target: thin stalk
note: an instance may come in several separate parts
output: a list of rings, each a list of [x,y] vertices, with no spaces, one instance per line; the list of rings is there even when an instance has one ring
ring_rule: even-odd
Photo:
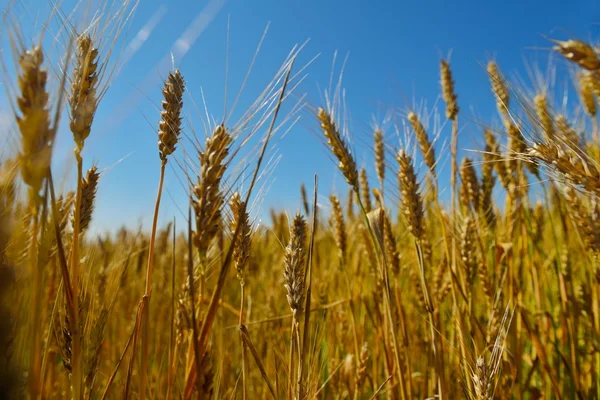
[[[294,389],[293,385],[294,385],[293,361],[294,361],[295,327],[297,322],[296,318],[296,314],[294,312],[292,319],[290,335],[290,350],[288,362],[288,371],[289,375],[288,390],[288,400],[292,400],[293,398]]]
[[[114,370],[109,378],[105,389],[101,398],[101,400],[106,399],[107,395],[112,384],[121,365],[126,353],[128,349],[131,344],[135,334],[135,326],[125,346]]]
[[[435,362],[435,366],[438,384],[438,394],[440,399],[443,399],[447,391],[443,368],[443,355],[441,351],[439,335],[435,333],[440,331],[435,323],[434,314],[434,308],[429,293],[425,275],[423,254],[420,242],[416,239],[415,244],[418,258],[420,277],[421,275],[421,285],[428,315],[431,338],[431,344]]]
[[[167,385],[167,399],[171,399],[171,393],[173,384],[174,370],[172,367],[175,359],[175,335],[174,331],[175,311],[175,278],[176,256],[176,220],[174,217],[173,220],[172,254],[171,298],[171,311],[170,328],[169,347],[168,362]]]
[[[75,208],[75,215],[73,227],[73,240],[71,254],[71,263],[72,281],[73,301],[74,317],[71,328],[72,338],[72,355],[71,359],[72,365],[72,391],[73,399],[78,400],[82,398],[82,362],[81,337],[79,315],[79,285],[80,273],[79,250],[80,223],[81,213],[82,190],[81,186],[82,178],[82,159],[80,153],[76,150],[75,154],[77,162],[77,184]]]
[[[371,396],[370,400],[372,400],[376,399],[379,395],[379,394],[383,389],[387,383],[391,380],[392,376],[391,374],[378,388],[375,393]]]
[[[240,283],[241,294],[240,309],[239,323],[240,333],[240,337],[242,349],[241,357],[242,379],[242,399],[245,400],[247,399],[247,384],[246,358],[246,346],[243,337],[243,333],[241,332],[241,328],[244,323],[244,300],[245,296],[244,289],[244,284]]]
[[[41,326],[41,283],[41,271],[38,265],[38,237],[37,239],[39,228],[38,224],[39,217],[38,212],[39,212],[37,200],[33,200],[31,205],[32,219],[31,244],[29,257],[34,279],[33,305],[34,311],[32,314],[33,324],[32,328],[30,361],[29,372],[29,386],[30,398],[35,399],[41,393],[40,382],[39,360],[41,351],[41,341],[38,339]]]
[[[34,324],[32,354],[31,353],[32,363],[30,366],[32,373],[31,380],[32,388],[36,394],[42,396],[43,382],[41,379],[41,366],[40,361],[42,345],[42,331],[41,324],[43,316],[42,307],[42,299],[43,291],[42,287],[43,279],[43,266],[40,262],[38,242],[38,231],[40,234],[40,242],[43,242],[44,238],[45,226],[47,218],[47,202],[48,184],[46,183],[43,197],[40,199],[36,198],[34,203],[35,211],[33,214],[34,222],[33,228],[34,236],[32,237],[31,256],[32,267],[35,268],[34,279]],[[41,215],[38,214],[40,203],[42,206],[42,211]],[[41,228],[39,225],[41,219]]]
[[[141,371],[139,396],[140,400],[144,400],[146,395],[146,387],[148,368],[148,354],[150,329],[149,322],[149,311],[151,291],[155,241],[158,221],[158,217],[165,174],[166,160],[162,160],[161,165],[159,183],[154,212],[149,249],[147,269],[146,280],[145,293],[142,300],[142,311],[141,316],[142,320],[141,353]],[[136,336],[140,333],[136,332]]]
[[[456,116],[452,121],[451,146],[451,156],[452,160],[451,169],[451,188],[452,186],[451,199],[452,215],[453,221],[455,221],[456,199],[456,180],[458,167],[457,158],[458,136],[458,116]],[[436,200],[437,198],[437,192],[436,194]]]
[[[277,399],[276,393],[270,381],[267,376],[266,372],[262,363],[259,357],[258,353],[251,340],[247,329],[243,324],[240,328],[241,336],[245,343],[248,347],[259,369],[264,380],[268,387],[270,393],[273,399]]]
[[[191,225],[192,217],[192,200],[190,197],[190,202],[188,208],[188,254],[187,271],[191,305],[192,333],[192,337],[194,356],[194,365],[197,371],[200,371],[201,363],[200,358],[202,355],[200,352],[198,338],[198,329],[196,320],[195,299],[194,297],[195,293],[194,287],[193,266],[192,237],[192,229]]]
[[[387,272],[387,263],[385,259],[385,252],[378,240],[376,238],[372,227],[368,218],[366,210],[360,198],[359,192],[355,189],[362,214],[368,229],[373,243],[379,251],[375,253],[378,262],[381,266],[385,285],[384,296],[384,307],[389,321],[391,334],[393,343],[394,354],[399,382],[401,395],[403,400],[407,399],[406,386],[405,388],[403,377],[404,374],[402,364],[400,361],[398,341],[394,327],[394,323],[391,308],[391,294],[389,282],[389,278]],[[409,379],[413,379],[410,376]]]
[[[593,134],[593,139],[595,144],[598,145],[600,144],[599,126],[597,118],[592,118]]]
[[[56,316],[57,310],[58,299],[62,289],[62,281],[60,281],[58,289],[54,298],[52,310],[50,318],[46,335],[46,343],[49,344],[52,330]],[[43,389],[45,381],[46,372],[48,357],[50,346],[46,345],[42,359],[40,377],[40,386],[42,389],[39,397],[43,399]]]
[[[451,245],[448,242],[447,229],[445,219],[439,201],[437,194],[438,192],[437,183],[434,187],[435,193],[434,197],[435,201],[436,210],[439,216],[441,226],[446,257],[452,261],[450,270],[453,305],[453,309],[452,313],[456,318],[461,327],[463,326],[462,315],[458,310],[458,299],[457,292],[467,302],[467,297],[463,291],[457,275],[456,252],[456,239],[453,230]],[[459,340],[459,343],[462,359],[467,360],[467,351],[464,340]],[[470,376],[470,372],[467,363],[462,362],[464,376]],[[467,379],[466,384],[470,393],[474,392],[471,379]],[[455,216],[455,209],[453,206],[452,212]],[[454,228],[455,220],[453,220],[452,223]]]
[[[310,332],[309,328],[312,290],[312,266],[313,260],[314,244],[317,227],[317,205],[318,183],[318,178],[315,173],[314,185],[313,214],[312,228],[306,269],[304,287],[306,287],[304,314],[304,321],[302,343],[299,360],[298,385],[298,400],[302,400],[304,398],[303,393],[304,388],[303,383],[304,367],[308,346]]]

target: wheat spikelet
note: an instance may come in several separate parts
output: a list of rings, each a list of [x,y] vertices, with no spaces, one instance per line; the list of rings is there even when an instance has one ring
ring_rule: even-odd
[[[357,167],[348,147],[338,130],[330,114],[322,108],[320,108],[317,115],[331,151],[334,153],[339,162],[338,167],[343,174],[349,185],[353,187],[355,191],[358,191],[359,185]]]
[[[581,72],[577,75],[579,82],[579,95],[583,106],[586,113],[591,117],[595,117],[597,112],[597,108],[595,95],[594,90],[594,75],[588,72]]]
[[[475,222],[471,217],[467,217],[463,222],[463,227],[460,240],[460,254],[465,270],[466,279],[470,286],[472,285],[477,272],[477,266],[478,266],[476,250],[476,238],[477,234],[476,229]]]
[[[484,133],[486,142],[486,146],[489,150],[488,154],[490,158],[490,162],[492,162],[500,179],[500,181],[505,189],[509,189],[512,179],[507,169],[507,164],[501,155],[499,146],[493,133],[486,129]]]
[[[369,184],[367,174],[365,168],[361,168],[359,176],[360,190],[361,199],[364,209],[365,207],[366,212],[370,212],[372,209]]]
[[[464,158],[460,170],[460,176],[462,181],[461,194],[461,202],[464,208],[468,209],[470,203],[476,210],[480,203],[480,187],[473,163],[469,158]]]
[[[598,220],[598,210],[594,209],[592,213],[587,211],[576,192],[573,188],[567,188],[565,192],[565,196],[568,202],[573,221],[577,227],[586,246],[586,247],[594,252],[600,252],[600,220]],[[593,207],[597,208],[598,206]]]
[[[495,176],[493,175],[494,163],[494,156],[492,153],[492,148],[490,142],[489,144],[486,139],[486,143],[483,154],[482,175],[481,186],[478,206],[487,223],[489,228],[493,230],[496,224],[496,218],[492,196],[496,180]]]
[[[454,90],[454,83],[449,63],[445,60],[441,60],[440,65],[440,69],[442,92],[442,96],[446,104],[446,118],[450,120],[454,120],[459,112],[459,108],[457,104],[457,96]]]
[[[373,210],[367,214],[367,218],[369,222],[369,225],[373,233],[374,237],[377,242],[374,244],[377,246],[376,249],[382,252],[384,251],[384,226],[385,212],[382,208],[378,208]],[[367,243],[372,243],[369,239]]]
[[[534,108],[543,134],[548,140],[552,140],[555,137],[553,121],[548,107],[547,96],[543,93],[538,93],[534,98]]]
[[[91,386],[97,371],[100,358],[101,349],[104,339],[104,333],[108,318],[108,309],[103,308],[95,319],[88,335],[88,342],[85,347],[84,356],[84,375],[86,383],[88,390]]]
[[[438,299],[443,286],[443,281],[445,277],[447,270],[448,265],[446,257],[443,257],[437,269],[433,278],[433,286]]]
[[[384,230],[384,247],[387,261],[393,274],[397,276],[400,270],[400,257],[397,249],[397,245],[389,215],[386,213],[383,220],[384,224],[383,226]]]
[[[479,356],[476,361],[476,365],[472,375],[472,380],[475,393],[475,400],[492,400],[492,396],[491,393],[493,392],[492,383],[489,378],[490,374],[490,371],[483,357]]]
[[[181,113],[183,102],[183,94],[185,87],[185,82],[178,69],[174,72],[169,74],[168,78],[164,83],[163,92],[164,100],[162,103],[163,111],[161,111],[161,119],[159,123],[158,142],[158,146],[161,160],[166,164],[167,156],[173,153],[181,133]]]
[[[533,218],[533,224],[532,228],[533,232],[533,237],[535,242],[542,240],[544,230],[545,220],[544,206],[539,200],[535,206],[531,213]]]
[[[509,169],[517,181],[519,178],[523,178],[524,176],[521,172],[522,166],[517,157],[526,152],[527,146],[520,127],[512,123],[508,125],[508,133],[509,141],[508,146],[511,153],[508,163]],[[525,165],[531,174],[538,176],[538,164],[533,162],[525,162]]]
[[[566,145],[567,149],[576,149],[580,148],[581,144],[581,140],[579,134],[571,126],[567,120],[564,115],[557,115],[555,118],[556,131],[560,138]]]
[[[284,286],[287,291],[287,299],[291,310],[296,316],[302,309],[304,294],[304,261],[306,253],[305,243],[307,227],[304,218],[298,213],[295,217],[290,227],[290,239],[284,254],[284,276],[285,282]]]
[[[422,153],[425,163],[428,167],[433,175],[435,176],[435,151],[430,141],[426,131],[419,118],[416,113],[410,112],[408,115],[408,119],[414,131]]]
[[[596,52],[592,46],[582,41],[574,40],[570,40],[566,41],[555,41],[556,46],[553,48],[567,59],[577,64],[582,68],[593,71],[600,69],[600,60]]]
[[[356,375],[356,385],[361,386],[364,382],[368,373],[367,370],[367,365],[369,358],[369,351],[367,342],[365,342],[361,348],[360,356],[359,356]]]
[[[421,196],[419,193],[419,186],[417,182],[412,159],[405,151],[400,150],[397,156],[397,160],[400,166],[398,176],[400,189],[402,194],[401,211],[407,221],[409,229],[416,239],[422,239],[424,235],[423,213],[423,205]]]
[[[372,191],[374,199],[375,197],[375,202],[376,208],[384,208],[384,201],[383,196],[380,190],[376,188],[373,188]]]
[[[240,225],[238,240],[234,249],[233,257],[237,272],[237,276],[241,283],[244,284],[244,271],[250,257],[251,239],[251,228],[249,216],[247,212],[242,213],[245,207],[245,203],[241,198],[239,192],[235,192],[232,197],[229,204],[230,204],[232,215],[232,219],[230,228],[232,233],[234,233]]]
[[[206,139],[205,149],[199,155],[201,170],[197,185],[193,185],[192,192],[195,198],[193,205],[196,223],[196,230],[193,234],[193,242],[195,247],[201,251],[206,252],[211,241],[215,237],[219,230],[221,214],[221,208],[223,204],[223,200],[220,188],[220,182],[225,172],[226,166],[224,162],[229,153],[229,146],[232,142],[232,138],[223,125],[219,125],[213,132],[212,136]]]
[[[504,79],[501,75],[497,65],[494,61],[490,61],[487,66],[487,72],[491,82],[493,92],[495,93],[497,107],[500,113],[504,119],[508,119],[509,99],[509,92],[508,87]]]
[[[583,158],[574,155],[570,155],[557,145],[553,143],[536,143],[528,150],[527,154],[534,162],[539,161],[558,173],[562,178],[575,185],[580,185],[592,193],[600,193],[600,172],[596,166]]]
[[[346,228],[344,220],[342,208],[339,200],[336,195],[331,194],[330,199],[332,206],[332,217],[335,235],[334,235],[336,244],[338,249],[339,257],[342,262],[345,260],[347,241]]]
[[[85,231],[89,225],[93,213],[99,175],[97,168],[94,166],[87,171],[86,176],[81,183],[81,206],[79,228],[81,233]],[[75,225],[74,216],[72,216],[71,221],[74,228]]]
[[[63,320],[61,325],[61,318],[55,318],[55,324],[53,328],[55,337],[59,345],[59,350],[61,357],[63,366],[67,371],[71,372],[72,368],[71,363],[72,337],[71,333],[69,329],[70,323],[67,312],[65,310]]]
[[[20,92],[16,102],[21,115],[16,117],[18,126],[22,136],[22,150],[19,156],[19,162],[21,166],[21,173],[23,181],[29,186],[33,195],[37,195],[40,191],[47,169],[50,165],[51,153],[51,143],[54,134],[50,127],[50,118],[48,108],[48,93],[46,89],[47,79],[47,71],[42,66],[44,59],[42,49],[39,47],[35,47],[30,50],[23,52],[19,58],[20,74],[18,78],[18,84]]]
[[[375,159],[375,163],[377,175],[379,181],[382,186],[385,178],[385,153],[383,135],[383,131],[377,128],[374,133],[374,141]]]
[[[93,42],[89,34],[82,34],[77,39],[77,51],[71,84],[71,93],[69,99],[71,114],[70,128],[73,134],[77,153],[80,153],[84,146],[84,143],[90,133],[94,117],[98,104],[97,92],[98,82],[98,50],[94,47]]]
[[[306,215],[309,215],[310,213],[310,208],[308,200],[308,198],[305,186],[302,182],[300,189],[302,202]]]
[[[354,203],[355,193],[352,187],[348,190],[348,194],[346,200],[346,211],[348,220],[351,221],[354,219]]]

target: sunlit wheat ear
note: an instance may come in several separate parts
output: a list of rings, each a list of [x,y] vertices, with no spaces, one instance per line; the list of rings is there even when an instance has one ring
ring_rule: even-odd
[[[554,41],[555,45],[554,50],[558,52],[567,59],[577,64],[582,68],[593,71],[600,69],[600,60],[596,51],[591,45],[582,41],[574,40],[568,40],[566,41]]]
[[[500,72],[496,63],[492,61],[490,61],[487,66],[487,71],[492,87],[494,93],[496,98],[497,107],[504,119],[508,119],[509,99],[509,91],[505,81]]]
[[[107,323],[109,313],[108,309],[104,308],[95,316],[88,337],[88,343],[85,347],[84,356],[84,375],[87,388],[91,387],[99,367],[100,355],[104,338],[104,333]]]
[[[496,222],[495,217],[495,213],[493,207],[493,190],[496,182],[496,178],[493,174],[494,166],[494,160],[495,156],[492,152],[492,144],[487,141],[487,136],[490,132],[486,131],[484,134],[486,135],[486,142],[482,157],[483,158],[481,188],[479,199],[479,204],[478,206],[480,211],[484,216],[489,228],[493,230]]]
[[[556,132],[559,137],[560,141],[564,143],[567,151],[581,152],[581,138],[574,128],[570,125],[567,119],[562,115],[557,115],[554,122],[556,127]]]
[[[319,108],[317,116],[320,122],[323,133],[331,150],[338,160],[338,167],[346,179],[349,185],[357,192],[359,187],[358,172],[354,159],[347,145],[341,135],[332,117],[328,112],[321,108]]]
[[[506,162],[500,151],[500,147],[496,140],[494,134],[489,130],[485,130],[484,134],[486,142],[486,148],[490,148],[488,154],[493,165],[504,188],[508,189],[511,183],[511,177],[507,169]]]
[[[73,134],[77,153],[80,153],[84,146],[84,143],[90,133],[94,117],[98,104],[97,92],[98,84],[98,51],[94,46],[90,35],[85,34],[78,37],[76,55],[74,61],[73,75],[71,81],[71,93],[69,99],[71,114],[70,128]]]
[[[460,175],[462,183],[460,195],[461,204],[467,211],[469,208],[470,203],[474,209],[477,209],[480,199],[480,187],[476,173],[472,160],[468,158],[464,158],[460,170]]]
[[[400,150],[397,155],[397,160],[399,164],[399,174],[398,172],[399,185],[402,196],[401,201],[401,212],[406,219],[410,231],[416,239],[421,239],[424,237],[423,208],[423,204],[421,196],[419,192],[419,187],[414,169],[412,158],[403,150]]]
[[[79,227],[81,233],[88,228],[92,216],[96,194],[99,174],[95,166],[88,170],[86,176],[81,183],[81,207]],[[74,226],[74,215],[71,218],[72,225]]]
[[[527,150],[527,144],[525,141],[521,128],[515,124],[511,123],[507,126],[509,141],[508,145],[510,152],[508,162],[509,172],[513,174],[517,173],[518,164],[517,159],[519,155],[525,153]],[[538,164],[533,162],[526,160],[525,165],[531,174],[538,176],[539,173],[538,168]]]
[[[584,188],[591,193],[600,194],[600,171],[593,161],[565,152],[562,148],[553,143],[536,143],[528,150],[526,155],[532,162],[536,162],[545,166],[560,179],[571,185],[578,185]]]
[[[467,217],[463,222],[463,225],[460,240],[460,254],[465,270],[465,275],[467,283],[471,286],[473,284],[477,271],[478,261],[477,263],[476,246],[476,234],[477,236],[475,222],[471,217]]]
[[[373,195],[375,199],[375,207],[378,208],[384,208],[384,203],[383,196],[380,190],[376,188],[373,188],[372,191]]]
[[[377,208],[366,214],[375,238],[377,240],[377,244],[382,252],[384,251],[384,221],[385,211],[381,208]]]
[[[596,100],[594,91],[594,74],[587,72],[581,72],[577,75],[579,83],[579,94],[581,102],[586,113],[592,118],[596,116],[597,108]]]
[[[354,202],[356,194],[355,193],[353,188],[349,188],[348,190],[346,207],[347,217],[350,222],[354,219]]]
[[[416,113],[410,112],[408,115],[408,119],[414,131],[425,162],[432,174],[435,176],[435,166],[436,160],[435,155],[435,151],[430,140],[426,131],[422,123]]]
[[[375,163],[378,180],[382,184],[385,179],[385,154],[383,132],[381,129],[376,129],[374,132],[374,141],[375,159]]]
[[[565,199],[567,200],[570,212],[574,223],[577,227],[584,242],[587,248],[596,253],[600,250],[600,222],[598,212],[598,205],[595,205],[592,213],[588,211],[573,188],[567,188],[565,191]]]
[[[251,240],[251,228],[249,216],[247,212],[242,213],[242,210],[246,210],[245,203],[241,198],[239,192],[235,192],[230,201],[230,205],[232,216],[231,227],[230,225],[231,232],[235,232],[239,226],[240,228],[238,240],[234,249],[233,258],[237,272],[237,276],[241,283],[244,284],[245,270],[250,256]]]
[[[372,206],[371,201],[369,184],[367,174],[365,168],[361,168],[360,171],[359,176],[360,192],[361,200],[366,211],[368,212],[372,210]]]
[[[400,270],[400,256],[398,252],[396,239],[394,235],[393,228],[389,215],[385,212],[383,221],[384,223],[384,246],[386,259],[388,263],[393,274],[397,276]]]
[[[489,368],[483,356],[479,356],[476,361],[475,369],[472,374],[472,379],[475,395],[475,400],[491,400],[492,384],[489,379]]]
[[[168,78],[164,83],[163,92],[164,100],[162,103],[161,119],[159,123],[158,142],[158,146],[160,154],[160,158],[165,164],[167,160],[167,156],[174,152],[181,133],[181,112],[183,104],[183,95],[185,87],[185,82],[179,70],[175,70],[175,72],[169,74]]]
[[[332,219],[334,230],[334,236],[335,240],[338,250],[340,260],[343,262],[345,259],[347,240],[346,228],[342,208],[338,197],[332,194],[330,197],[330,199],[332,206]]]
[[[22,150],[19,156],[22,179],[29,186],[32,197],[36,198],[42,188],[42,184],[51,160],[52,144],[54,134],[50,126],[50,118],[48,108],[48,102],[49,96],[46,88],[47,80],[47,70],[41,67],[44,61],[43,50],[39,47],[35,47],[20,54],[19,59],[19,65],[20,69],[18,79],[19,93],[17,104],[20,114],[16,116],[17,122],[22,138]]]
[[[300,189],[302,202],[305,213],[308,215],[310,214],[310,208],[308,200],[308,198],[305,185],[302,182]]]
[[[302,311],[302,307],[304,295],[304,263],[306,252],[306,243],[307,224],[303,217],[298,213],[295,217],[290,227],[290,239],[284,254],[284,286],[287,291],[287,298],[290,308],[295,315]]]
[[[360,356],[359,356],[356,375],[356,383],[359,387],[363,384],[368,374],[368,366],[367,364],[369,360],[370,356],[367,342],[365,342],[361,348]]]
[[[548,105],[547,96],[543,93],[538,93],[534,98],[534,107],[538,122],[542,131],[543,136],[551,140],[555,138],[555,134],[553,121]]]
[[[502,317],[489,359],[487,362],[482,355],[478,356],[474,368],[471,368],[471,381],[473,384],[473,389],[474,393],[470,393],[470,397],[474,400],[493,400],[498,380],[500,375],[507,334],[513,316],[509,314],[509,308],[507,308]]]
[[[221,209],[223,205],[223,198],[220,189],[220,184],[226,169],[225,160],[229,153],[229,147],[233,139],[224,126],[220,125],[213,132],[212,136],[206,139],[205,149],[199,153],[201,169],[199,178],[197,184],[193,186],[192,191],[195,199],[193,205],[196,223],[196,230],[193,234],[193,243],[195,247],[201,251],[207,251],[210,242],[218,232],[221,216]]]
[[[455,92],[453,79],[452,74],[449,63],[445,60],[441,60],[440,65],[440,69],[442,92],[442,96],[446,104],[446,118],[450,120],[454,120],[458,114],[459,110],[457,103],[457,96]]]

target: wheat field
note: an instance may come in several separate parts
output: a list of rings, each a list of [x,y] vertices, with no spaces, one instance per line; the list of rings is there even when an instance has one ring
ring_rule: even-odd
[[[489,95],[497,103],[497,123],[478,121],[482,147],[462,158],[460,93],[455,93],[451,61],[442,58],[439,67],[440,116],[448,128],[448,141],[431,131],[428,114],[408,108],[399,112],[398,135],[374,128],[368,148],[373,175],[358,163],[340,86],[326,95],[323,104],[308,102],[297,91],[305,67],[295,62],[302,47],[293,48],[273,78],[236,122],[226,116],[191,133],[183,120],[192,108],[184,71],[174,67],[164,79],[155,133],[146,136],[158,145],[157,193],[152,226],[141,230],[123,228],[112,236],[89,232],[103,176],[101,164],[84,170],[86,140],[95,133],[95,113],[108,88],[114,57],[110,44],[127,23],[127,18],[112,18],[113,30],[99,24],[66,29],[58,60],[49,60],[41,38],[29,44],[15,24],[4,18],[12,47],[3,53],[4,63],[15,65],[15,75],[4,74],[12,105],[9,135],[19,143],[17,150],[0,153],[0,397],[10,399],[376,399],[600,399],[600,203],[600,140],[596,102],[600,92],[600,48],[579,40],[551,41],[552,49],[569,68],[577,102],[566,110],[554,104],[549,92],[525,90],[507,78],[494,60],[487,62]],[[303,207],[299,210],[270,209],[270,220],[258,224],[256,214],[269,164],[268,148],[298,114],[320,139],[346,186],[331,194],[315,180],[295,189]],[[166,166],[179,163],[190,201],[181,205],[188,226],[158,225]],[[71,136],[76,178],[62,189],[51,163],[57,135]],[[197,145],[182,149],[181,141],[195,134]],[[441,170],[440,142],[451,166]],[[233,160],[242,150],[248,154],[241,163]],[[249,150],[251,137],[259,144]]]

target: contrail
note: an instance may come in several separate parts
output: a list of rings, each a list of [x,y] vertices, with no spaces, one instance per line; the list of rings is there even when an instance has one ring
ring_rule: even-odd
[[[103,130],[104,132],[113,132],[135,108],[143,94],[156,85],[160,78],[162,71],[168,70],[174,61],[178,65],[201,34],[215,18],[226,2],[226,0],[210,0],[203,10],[201,11],[178,39],[174,43],[169,51],[135,89],[131,91],[124,101],[119,104],[110,114],[114,116]]]
[[[119,75],[120,71],[125,67],[130,60],[137,52],[147,40],[152,32],[163,18],[167,11],[167,6],[161,5],[158,10],[154,13],[148,21],[138,32],[136,36],[132,39],[123,52],[122,57],[122,61],[118,71],[115,77]]]

